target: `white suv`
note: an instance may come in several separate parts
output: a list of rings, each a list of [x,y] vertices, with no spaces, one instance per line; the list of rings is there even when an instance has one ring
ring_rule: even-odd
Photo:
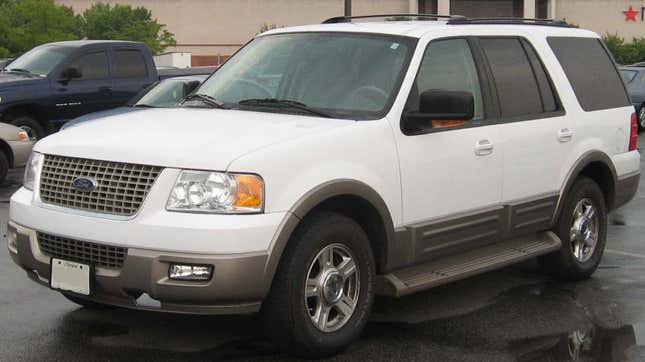
[[[513,19],[472,19],[423,15],[415,21],[356,22],[349,18],[332,18],[323,24],[273,30],[256,37],[223,65],[179,109],[147,109],[76,124],[37,143],[26,172],[24,186],[11,198],[8,246],[12,257],[32,279],[57,290],[71,300],[85,306],[100,304],[169,312],[215,314],[260,312],[276,343],[299,355],[318,356],[337,352],[356,338],[367,322],[374,295],[401,296],[538,256],[546,271],[567,281],[588,278],[600,263],[607,234],[607,213],[629,201],[637,190],[640,175],[636,117],[615,64],[597,34],[553,21]]]

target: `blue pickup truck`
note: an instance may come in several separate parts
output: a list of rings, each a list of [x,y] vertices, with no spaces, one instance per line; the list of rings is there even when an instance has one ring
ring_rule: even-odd
[[[14,60],[0,73],[0,121],[13,124],[24,129],[32,139],[39,139],[59,129],[66,121],[89,113],[118,107],[124,105],[135,95],[161,78],[186,74],[210,73],[214,69],[206,68],[183,72],[179,70],[163,71],[168,74],[158,74],[152,55],[145,44],[137,42],[111,41],[74,41],[51,43],[39,46],[33,49]]]

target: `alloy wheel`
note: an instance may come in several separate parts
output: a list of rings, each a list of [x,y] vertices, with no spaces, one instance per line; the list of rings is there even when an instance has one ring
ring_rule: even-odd
[[[359,296],[360,286],[360,277],[355,258],[352,253],[344,244],[335,243],[326,246],[316,255],[309,268],[305,288],[305,303],[310,318],[314,326],[321,331],[327,333],[336,331],[345,325],[350,319],[355,311]]]
[[[599,236],[599,219],[597,211],[590,199],[584,198],[578,202],[573,212],[573,220],[570,232],[571,251],[578,262],[583,263],[588,261],[592,256],[596,248]]]

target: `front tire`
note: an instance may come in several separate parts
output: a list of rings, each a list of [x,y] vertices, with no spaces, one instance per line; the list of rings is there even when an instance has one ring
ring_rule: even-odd
[[[340,352],[359,336],[368,320],[372,305],[375,270],[374,259],[368,238],[363,229],[352,219],[336,213],[321,212],[306,218],[296,231],[283,255],[275,277],[270,294],[262,307],[262,316],[268,336],[279,346],[292,354],[307,358],[328,356]]]
[[[544,256],[541,261],[547,272],[562,280],[571,281],[577,281],[589,278],[596,270],[600,262],[605,246],[607,231],[607,211],[603,193],[597,183],[589,178],[584,177],[577,180],[568,195],[565,197],[563,207],[553,231],[558,235],[562,242],[562,246],[560,250],[551,254]]]

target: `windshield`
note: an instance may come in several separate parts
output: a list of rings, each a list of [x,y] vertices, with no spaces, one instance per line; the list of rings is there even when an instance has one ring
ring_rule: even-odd
[[[229,107],[277,112],[299,112],[295,107],[268,107],[262,103],[239,102],[251,99],[267,99],[296,101],[310,108],[338,118],[359,119],[373,119],[382,117],[389,109],[397,92],[413,51],[415,41],[410,38],[392,36],[342,33],[295,33],[265,36],[255,39],[217,70],[199,89],[196,93],[204,94],[223,102]]]
[[[8,70],[19,70],[26,71],[30,73],[45,76],[49,74],[66,56],[73,52],[74,48],[70,47],[55,45],[47,45],[43,46],[37,47],[24,54],[9,64]]]
[[[636,76],[637,75],[637,71],[631,70],[620,70],[621,75],[625,83],[630,83]]]
[[[188,81],[168,79],[162,81],[152,88],[133,105],[138,106],[142,106],[166,108],[178,107],[186,95],[186,90],[190,88],[194,89],[195,87],[190,87],[190,83],[199,81]]]

